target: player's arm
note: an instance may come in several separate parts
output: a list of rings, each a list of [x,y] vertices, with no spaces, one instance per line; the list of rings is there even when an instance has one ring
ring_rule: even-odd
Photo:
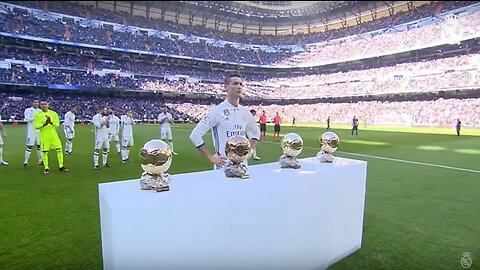
[[[3,134],[4,137],[7,137],[7,135],[2,122],[1,123],[1,118],[0,121],[0,133]]]
[[[42,116],[45,114],[37,113],[34,117],[34,125],[35,129],[40,129],[48,125],[48,120],[43,118]]]
[[[201,120],[192,131],[190,135],[191,140],[195,146],[202,154],[205,157],[213,164],[222,165],[226,162],[226,159],[223,157],[215,155],[212,155],[206,147],[204,142],[203,137],[211,128],[217,124],[214,118],[212,113],[210,113]]]
[[[120,128],[120,119],[118,117],[114,120],[116,120],[117,128],[117,129],[116,131],[118,135]]]
[[[255,148],[257,144],[260,137],[260,130],[253,116],[249,113],[247,113],[247,121],[246,132],[247,136],[250,140],[252,148]]]
[[[30,110],[26,109],[28,110],[25,110],[24,115],[24,117],[26,121],[31,123],[32,122],[34,121],[34,116],[31,112],[30,114]]]
[[[101,118],[95,116],[94,118],[93,116],[92,122],[96,128],[101,128],[102,125]]]
[[[53,112],[51,116],[52,120],[51,118],[51,124],[56,128],[60,126],[60,121],[57,113],[55,112]]]
[[[73,127],[75,120],[73,115],[70,115],[68,125],[68,129],[69,127],[70,132],[73,132]]]

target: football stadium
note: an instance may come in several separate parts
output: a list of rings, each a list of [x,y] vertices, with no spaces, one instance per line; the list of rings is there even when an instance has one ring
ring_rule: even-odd
[[[446,269],[480,269],[480,1],[1,1],[0,12],[0,269]]]

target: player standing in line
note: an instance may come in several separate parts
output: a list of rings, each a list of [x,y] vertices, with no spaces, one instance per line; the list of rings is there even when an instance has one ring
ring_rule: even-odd
[[[259,120],[260,124],[260,126],[261,140],[265,140],[266,136],[266,129],[267,117],[265,111],[263,110]]]
[[[352,122],[352,130],[351,135],[352,137],[355,131],[355,135],[359,136],[358,135],[358,128],[359,122],[358,118],[355,117],[357,116],[354,116]]]
[[[5,137],[7,137],[7,135],[2,122],[1,115],[0,117],[0,165],[8,165],[8,163],[3,160],[3,140],[2,136]]]
[[[28,165],[29,158],[33,147],[36,144],[37,152],[38,165],[43,165],[42,160],[42,153],[40,147],[40,141],[39,130],[35,129],[34,124],[34,118],[35,114],[41,111],[39,108],[39,101],[35,99],[32,103],[32,107],[26,109],[24,113],[25,120],[27,121],[27,145],[24,158],[24,163],[23,165],[25,169]]]
[[[103,148],[102,163],[102,167],[111,167],[107,162],[109,151],[110,146],[109,141],[109,127],[110,119],[107,107],[103,109],[93,117],[92,122],[95,127],[95,139],[94,162],[94,169],[97,170],[99,169],[99,157],[100,149]]]
[[[257,156],[257,154],[256,147],[253,148],[252,146],[253,152],[252,150],[252,155],[254,160],[261,160],[261,158]],[[256,110],[252,109],[251,108],[250,112],[255,119],[256,114]]]
[[[119,137],[120,124],[120,120],[114,113],[112,108],[110,108],[109,111],[110,122],[109,123],[109,143],[113,141],[115,142],[116,149],[118,155],[121,154],[120,142]]]
[[[177,156],[177,154],[174,150],[173,146],[172,135],[170,124],[173,123],[173,119],[172,115],[168,112],[166,107],[163,107],[161,112],[158,117],[158,123],[159,121],[161,127],[160,132],[160,139],[164,141],[168,139],[168,143],[173,154]]]
[[[281,122],[281,117],[280,117],[278,112],[277,112],[275,117],[274,118],[274,131],[273,140],[280,140],[280,125],[282,121]]]
[[[39,133],[41,145],[42,156],[44,167],[44,174],[49,174],[49,167],[48,152],[53,149],[56,150],[59,169],[62,172],[68,172],[69,170],[64,167],[63,160],[63,155],[62,144],[60,139],[56,130],[60,125],[58,114],[54,111],[49,109],[49,105],[48,101],[41,101],[40,105],[41,107],[41,111],[35,114],[34,121],[34,127],[39,130]]]
[[[70,111],[67,112],[64,117],[64,124],[63,122],[64,127],[64,131],[66,139],[65,154],[68,155],[72,154],[73,148],[73,140],[75,136],[75,131],[74,131],[76,115],[77,111],[78,111],[77,106],[75,106],[75,105],[71,107]]]
[[[295,127],[296,125],[296,120],[295,116],[293,116],[292,125],[292,127]]]
[[[238,75],[231,75],[226,78],[225,82],[227,94],[227,98],[222,102],[211,110],[197,125],[190,134],[190,139],[197,148],[211,163],[215,165],[214,169],[221,169],[229,162],[225,153],[225,146],[228,138],[236,136],[244,136],[250,139],[252,149],[256,147],[260,134],[259,129],[253,117],[247,108],[239,104],[243,88],[243,79]],[[212,155],[204,144],[203,137],[211,128],[212,132],[212,137],[215,153]]]
[[[130,148],[134,145],[133,134],[133,125],[135,125],[135,122],[133,118],[133,113],[131,109],[129,109],[126,114],[121,116],[122,138],[122,163],[124,164],[128,161]]]
[[[327,121],[327,130],[331,130],[330,125],[330,116],[328,116]]]

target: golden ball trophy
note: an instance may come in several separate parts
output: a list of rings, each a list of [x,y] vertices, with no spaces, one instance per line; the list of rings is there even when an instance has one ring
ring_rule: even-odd
[[[320,160],[321,163],[333,163],[335,157],[331,154],[336,151],[339,145],[340,141],[338,135],[333,132],[324,132],[320,138],[321,149],[318,153],[317,156]]]
[[[279,161],[281,168],[292,168],[297,169],[302,168],[298,161],[297,157],[303,149],[303,140],[298,134],[294,133],[287,133],[283,138],[281,142],[281,146],[283,153]]]
[[[252,152],[251,144],[249,140],[245,137],[241,136],[236,136],[228,139],[225,148],[225,153],[227,158],[231,163],[227,165],[224,171],[226,176],[230,178],[236,178],[247,179],[249,178],[248,169],[245,162],[250,156]]]
[[[171,178],[167,171],[171,165],[172,159],[172,152],[169,145],[163,141],[158,139],[148,141],[142,148],[140,154],[140,160],[141,166],[144,171],[140,179],[141,190],[154,190],[157,192],[169,191],[169,186]]]

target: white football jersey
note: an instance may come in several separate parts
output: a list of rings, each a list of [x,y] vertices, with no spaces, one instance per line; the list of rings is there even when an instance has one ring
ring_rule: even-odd
[[[159,114],[158,118],[158,122],[161,123],[161,127],[163,128],[166,127],[170,127],[170,122],[168,121],[173,121],[173,118],[171,114],[167,112],[165,113],[163,113]],[[163,120],[166,119],[165,121]],[[163,123],[161,122],[164,121]]]
[[[191,140],[196,147],[199,147],[204,144],[203,136],[211,129],[213,142],[216,154],[226,157],[225,146],[228,138],[235,136],[244,136],[250,139],[254,139],[258,140],[260,136],[260,131],[255,121],[248,108],[240,105],[237,108],[225,100],[210,111],[197,125],[193,130],[190,136]]]
[[[107,121],[107,117],[100,114],[96,114],[93,118],[92,123],[94,124],[95,128],[95,137],[97,138],[108,139],[108,134],[109,136],[108,129],[105,124],[105,121]]]
[[[75,120],[75,114],[70,111],[69,111],[65,114],[64,119],[64,127],[69,127],[72,131],[74,130]]]
[[[27,108],[24,113],[25,120],[27,121],[27,132],[30,134],[36,132],[40,132],[34,128],[34,115],[42,110],[38,108],[36,109],[32,107],[29,108]]]
[[[134,125],[134,121],[132,117],[128,117],[127,115],[122,115],[121,118],[122,133],[122,137],[129,137],[133,136],[133,130],[132,126]]]
[[[109,122],[110,126],[109,129],[109,134],[116,135],[118,135],[120,126],[120,120],[116,115],[112,114],[110,117],[110,121]]]

